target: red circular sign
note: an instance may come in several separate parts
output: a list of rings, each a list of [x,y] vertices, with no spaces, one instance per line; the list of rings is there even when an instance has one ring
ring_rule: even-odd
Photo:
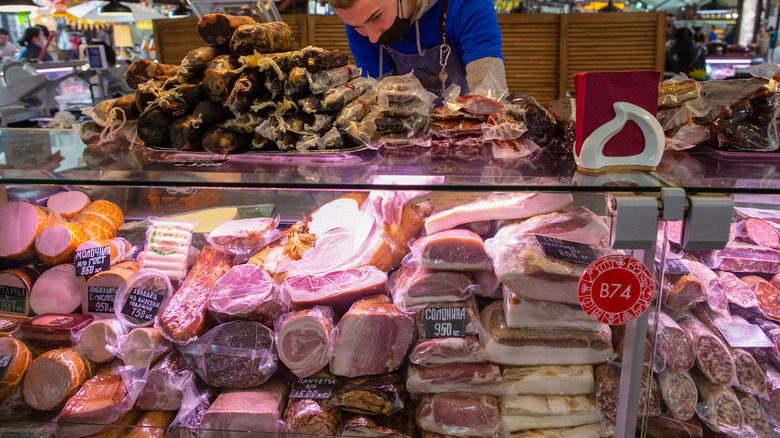
[[[578,295],[581,306],[591,317],[600,322],[612,325],[624,324],[635,319],[647,309],[653,298],[655,286],[651,273],[640,261],[632,257],[623,255],[607,255],[590,264],[580,279],[578,285]]]

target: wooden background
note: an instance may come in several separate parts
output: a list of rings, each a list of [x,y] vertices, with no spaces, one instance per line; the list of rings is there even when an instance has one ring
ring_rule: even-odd
[[[544,102],[574,94],[573,73],[589,71],[652,70],[664,71],[665,12],[643,13],[519,14],[499,14],[498,18],[502,31],[507,80],[510,91],[529,94]],[[188,51],[204,45],[197,32],[197,18],[154,20],[154,26],[157,58],[160,63],[178,64]],[[289,24],[301,47],[310,45],[349,52],[344,26],[338,17],[318,15],[283,15],[283,20]]]

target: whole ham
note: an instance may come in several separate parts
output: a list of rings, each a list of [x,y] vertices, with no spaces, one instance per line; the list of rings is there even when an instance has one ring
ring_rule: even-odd
[[[279,380],[273,380],[255,388],[224,390],[210,406],[203,417],[200,428],[208,430],[198,435],[214,438],[237,437],[250,432],[272,433],[281,430],[280,425],[286,407],[289,388]]]
[[[603,220],[586,208],[581,206],[568,206],[558,211],[534,216],[520,222],[507,224],[502,227],[500,233],[509,235],[522,233],[529,234],[537,234],[569,241],[579,242],[593,245],[601,243],[609,234],[609,229]]]
[[[224,323],[239,319],[257,321],[270,327],[279,316],[289,310],[289,297],[268,273],[261,268],[250,264],[233,267],[215,282],[208,299],[208,312],[217,322]]]
[[[384,294],[362,299],[354,304],[339,322],[330,360],[330,370],[334,375],[353,377],[365,375],[382,374],[399,368],[403,362],[414,338],[414,322],[411,316],[398,310]]]
[[[461,392],[462,393],[433,394],[428,395],[418,404],[416,412],[417,424],[423,430],[446,435],[491,437],[498,431],[500,424],[497,400],[494,396]]]
[[[425,230],[429,234],[451,229],[466,223],[488,220],[525,218],[554,211],[563,208],[574,201],[570,194],[546,193],[518,193],[489,194],[448,206],[433,213],[425,221]]]
[[[321,275],[304,275],[287,277],[282,285],[282,292],[290,297],[292,309],[298,310],[317,305],[324,306],[330,306],[339,315],[344,314],[355,301],[368,296],[387,293],[387,274],[373,266],[368,265],[353,269],[331,272]]]
[[[313,308],[290,313],[282,316],[275,326],[277,347],[279,358],[297,377],[308,377],[328,365],[329,353],[331,346],[331,339],[334,322],[334,315],[331,308],[319,306]]]
[[[490,270],[492,266],[492,261],[485,252],[484,243],[481,237],[474,232],[464,229],[455,229],[440,232],[423,237],[417,240],[412,246],[411,260],[405,260],[404,264],[412,266],[418,265],[424,268],[436,270],[475,271]]]
[[[406,386],[410,394],[468,392],[493,395],[502,395],[504,390],[501,370],[498,365],[486,363],[484,364],[445,364],[426,367],[411,365],[408,370]]]

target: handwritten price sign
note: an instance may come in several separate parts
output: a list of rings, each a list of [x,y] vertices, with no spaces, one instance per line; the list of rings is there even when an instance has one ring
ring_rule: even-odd
[[[639,260],[625,255],[611,255],[600,258],[589,265],[578,284],[579,301],[583,309],[594,319],[603,323],[614,325],[624,324],[635,319],[644,312],[652,301],[655,285],[651,274]]]

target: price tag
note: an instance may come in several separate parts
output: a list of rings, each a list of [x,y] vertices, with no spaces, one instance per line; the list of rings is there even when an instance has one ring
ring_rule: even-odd
[[[680,259],[667,259],[666,262],[665,272],[669,274],[682,275],[686,275],[690,274],[690,272],[685,265]]]
[[[773,348],[774,344],[758,326],[752,325],[737,325],[715,324],[720,332],[731,346],[737,348]]]
[[[118,289],[114,287],[89,286],[88,289],[88,312],[93,313],[114,313],[114,301],[116,293]]]
[[[145,321],[150,321],[155,317],[163,300],[163,296],[155,293],[150,292],[137,288],[133,288],[127,300],[122,309],[121,313],[125,315]]]
[[[544,255],[548,257],[564,260],[576,263],[588,264],[596,260],[598,256],[590,245],[581,243],[568,241],[536,234],[534,235],[539,246]]]
[[[289,398],[302,399],[306,398],[315,399],[326,399],[330,397],[335,387],[336,383],[335,377],[327,373],[321,372],[308,377],[299,379],[294,385],[290,394]]]
[[[465,330],[466,324],[466,309],[463,307],[444,307],[442,308],[427,308],[423,310],[423,314],[425,325],[425,335],[426,339],[448,338],[466,338]]]
[[[581,306],[592,318],[600,322],[612,325],[624,324],[635,319],[645,311],[652,300],[655,286],[652,276],[645,266],[637,259],[624,255],[608,255],[597,260],[589,265],[578,284],[578,295]]]
[[[221,160],[190,160],[177,162],[173,163],[173,167],[217,167],[221,165],[228,160],[223,159]]]
[[[0,311],[12,313],[26,314],[27,302],[27,293],[26,289],[4,285],[0,285]]]
[[[14,356],[0,356],[0,382],[3,379],[14,358]]]
[[[110,269],[110,247],[108,246],[80,250],[75,253],[76,276],[92,275]]]

